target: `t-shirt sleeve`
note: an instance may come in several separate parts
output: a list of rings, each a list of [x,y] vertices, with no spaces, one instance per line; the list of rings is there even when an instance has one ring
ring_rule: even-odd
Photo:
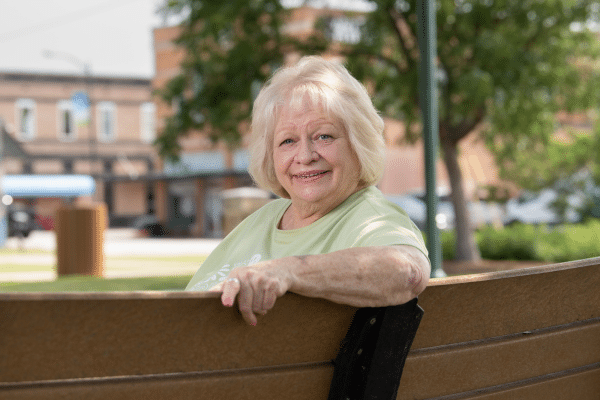
[[[380,216],[371,218],[358,225],[355,230],[354,234],[356,238],[352,247],[384,246],[401,245],[407,245],[415,247],[424,253],[425,257],[429,255],[421,233],[414,223],[403,213],[391,212]]]

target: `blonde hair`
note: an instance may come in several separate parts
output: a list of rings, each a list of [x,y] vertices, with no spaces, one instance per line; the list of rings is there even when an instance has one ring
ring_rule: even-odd
[[[359,183],[366,186],[376,184],[383,174],[385,158],[385,144],[383,136],[384,123],[374,106],[364,86],[359,82],[340,64],[328,61],[316,56],[308,56],[300,59],[296,65],[279,69],[270,79],[255,100],[252,113],[252,125],[249,148],[250,156],[249,172],[258,186],[271,191],[279,196],[289,198],[289,195],[276,178],[273,157],[273,140],[275,127],[282,108],[287,105],[294,107],[301,105],[307,95],[313,105],[320,105],[327,114],[339,120],[346,130],[351,146],[359,161],[360,167]]]

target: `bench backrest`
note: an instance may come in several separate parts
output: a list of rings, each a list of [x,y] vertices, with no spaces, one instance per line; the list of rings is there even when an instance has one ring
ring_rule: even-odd
[[[274,309],[260,320],[256,327],[246,326],[235,309],[224,309],[215,294],[170,292],[120,293],[0,294],[0,399],[256,399],[327,399],[334,370],[332,363],[357,309],[351,307],[289,294],[280,299]],[[506,272],[434,280],[418,300],[425,313],[405,364],[397,399],[557,399],[562,398],[597,399],[600,392],[600,258],[571,263]]]
[[[418,299],[425,313],[408,357],[400,385],[399,399],[423,399],[427,398],[454,399],[600,399],[600,257],[575,262],[503,272],[434,280]]]

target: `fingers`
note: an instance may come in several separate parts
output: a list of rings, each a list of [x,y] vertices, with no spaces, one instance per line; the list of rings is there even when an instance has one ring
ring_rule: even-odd
[[[238,296],[238,303],[239,309],[245,321],[249,324],[254,326],[258,323],[256,315],[265,315],[268,310],[273,307],[265,309],[264,304],[264,289],[262,280],[253,274],[249,273],[243,275],[241,279],[242,287]]]
[[[222,297],[221,295],[222,304],[227,307],[232,307],[234,303],[237,296],[241,289],[241,281],[237,278],[228,278],[226,281],[222,282]]]
[[[264,314],[273,308],[278,295],[277,285],[273,282],[269,282],[265,287],[263,292],[261,298],[256,298],[254,305],[254,309],[258,312]]]
[[[255,314],[253,308],[253,299],[255,294],[253,288],[246,282],[243,287],[238,296],[238,306],[241,314],[245,321],[250,325],[255,326],[258,322]]]
[[[257,315],[264,315],[273,308],[278,297],[286,292],[280,286],[278,278],[267,276],[259,271],[250,268],[246,269],[242,269],[234,271],[227,280],[223,282],[222,288],[223,292],[221,297],[223,305],[229,307],[233,306],[237,297],[238,307],[242,316],[247,323],[253,326],[257,324]]]

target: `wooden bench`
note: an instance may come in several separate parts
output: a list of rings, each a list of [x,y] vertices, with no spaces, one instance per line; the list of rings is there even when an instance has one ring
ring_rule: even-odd
[[[235,309],[224,309],[214,294],[170,292],[131,292],[118,293],[0,294],[0,399],[328,399],[332,385],[335,359],[357,309],[320,300],[289,294],[278,300],[277,306],[254,327],[246,325]],[[425,311],[404,368],[397,399],[598,399],[600,394],[600,258],[513,271],[433,280],[419,298],[419,304]]]

